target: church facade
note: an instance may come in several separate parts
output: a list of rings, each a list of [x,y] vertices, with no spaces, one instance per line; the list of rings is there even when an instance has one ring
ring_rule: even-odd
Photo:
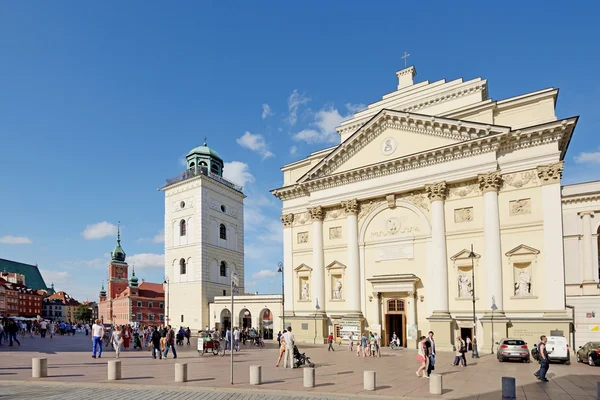
[[[239,294],[244,292],[244,226],[243,201],[245,197],[241,187],[223,178],[224,162],[216,152],[205,144],[193,149],[186,156],[187,168],[182,174],[168,180],[163,190],[165,195],[165,275],[166,288],[167,322],[173,326],[185,326],[197,331],[203,329],[210,324],[209,305],[216,296],[228,296],[232,293],[230,284],[233,273],[237,273]]]
[[[451,349],[457,335],[475,337],[479,345],[491,350],[493,342],[505,337],[521,337],[533,344],[540,335],[562,330],[567,337],[571,318],[566,312],[561,187],[563,161],[578,118],[557,119],[555,112],[558,90],[551,88],[499,101],[489,99],[486,79],[414,82],[414,66],[397,72],[398,88],[337,127],[341,143],[283,167],[283,186],[271,192],[284,203],[282,210],[286,325],[291,325],[298,340],[323,343],[330,331],[340,339],[349,332],[378,331],[386,344],[395,331],[405,346],[415,348],[418,336],[434,330],[438,349]]]

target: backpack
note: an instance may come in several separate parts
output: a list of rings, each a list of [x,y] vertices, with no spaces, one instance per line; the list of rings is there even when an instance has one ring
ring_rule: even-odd
[[[159,342],[161,338],[161,335],[159,331],[157,330],[155,331],[154,331],[151,338],[152,338],[152,341],[157,342]]]
[[[539,361],[539,343],[538,346],[533,348],[531,351],[531,356],[535,359],[533,360]]]

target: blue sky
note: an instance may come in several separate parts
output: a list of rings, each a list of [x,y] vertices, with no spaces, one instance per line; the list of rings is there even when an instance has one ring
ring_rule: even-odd
[[[163,228],[164,197],[155,189],[182,170],[181,158],[206,137],[226,162],[226,175],[246,188],[246,290],[270,293],[280,282],[275,272],[281,253],[280,203],[267,192],[283,182],[279,167],[335,142],[334,126],[356,108],[377,100],[397,87],[395,72],[403,67],[402,54],[407,51],[418,72],[416,80],[488,78],[490,97],[500,99],[548,87],[560,87],[557,116],[581,116],[567,155],[565,183],[600,179],[600,114],[598,74],[600,28],[595,19],[600,7],[554,2],[502,2],[502,8],[482,2],[316,2],[182,2],[112,1],[96,2],[59,1],[53,2],[3,2],[0,6],[0,257],[38,264],[47,280],[81,300],[96,299],[102,281],[107,277],[108,254],[113,247],[116,221],[122,221],[123,246],[141,279],[160,281],[163,275],[161,232]]]

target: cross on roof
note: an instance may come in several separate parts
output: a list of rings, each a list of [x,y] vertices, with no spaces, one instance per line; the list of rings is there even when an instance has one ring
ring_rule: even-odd
[[[403,56],[400,58],[403,58],[405,62],[405,69],[407,66],[407,59],[410,55],[409,53],[405,52]]]

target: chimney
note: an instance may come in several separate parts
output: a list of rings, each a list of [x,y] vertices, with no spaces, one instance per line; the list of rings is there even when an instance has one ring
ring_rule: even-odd
[[[414,66],[410,66],[397,72],[396,74],[398,78],[398,85],[397,89],[399,90],[406,87],[413,85],[413,79],[415,75],[416,77],[416,70]]]

